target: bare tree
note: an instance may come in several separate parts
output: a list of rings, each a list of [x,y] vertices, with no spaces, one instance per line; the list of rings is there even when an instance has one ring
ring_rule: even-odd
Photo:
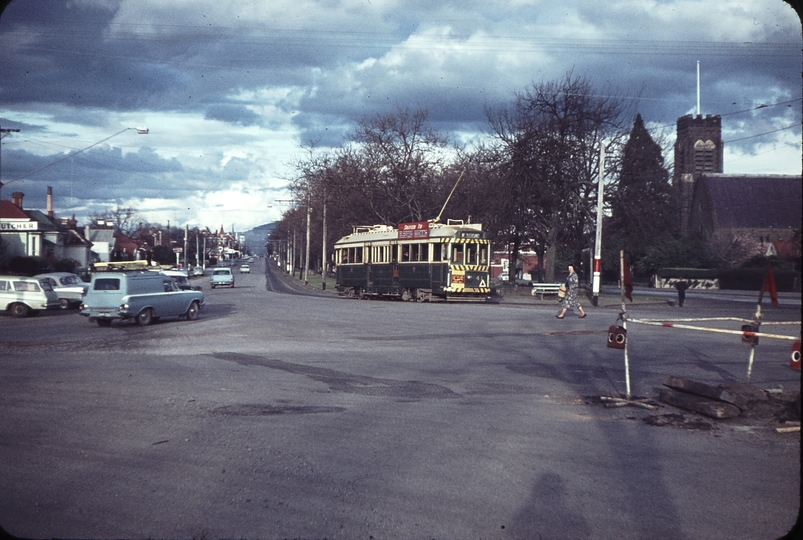
[[[445,137],[435,131],[427,124],[427,111],[401,108],[395,114],[379,115],[365,119],[360,123],[352,139],[359,147],[363,187],[371,202],[371,208],[377,220],[383,223],[392,224],[402,221],[420,221],[433,218],[439,208],[436,195],[440,193],[443,177],[442,172],[447,163],[446,151],[448,143]]]
[[[122,207],[118,206],[114,209],[101,213],[91,214],[89,218],[96,222],[102,220],[113,225],[116,232],[129,236],[135,233],[141,220],[135,209],[128,207]]]
[[[565,246],[571,258],[577,258],[588,243],[593,229],[598,181],[600,144],[605,144],[610,154],[619,145],[624,133],[622,101],[607,95],[598,95],[588,80],[577,77],[570,72],[560,81],[534,84],[516,96],[510,108],[488,112],[489,121],[498,141],[500,177],[506,186],[502,191],[511,199],[501,204],[507,218],[506,231],[516,252],[511,254],[511,261],[516,260],[518,245],[529,238],[539,255],[540,273],[546,281],[553,281],[557,247]]]

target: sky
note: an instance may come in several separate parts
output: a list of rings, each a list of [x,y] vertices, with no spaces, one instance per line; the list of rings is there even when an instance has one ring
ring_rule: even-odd
[[[700,113],[722,116],[725,173],[801,174],[801,70],[803,63],[800,17],[782,0],[514,0],[499,1],[365,0],[13,0],[0,17],[0,129],[20,130],[3,134],[0,158],[0,197],[22,191],[24,208],[45,210],[47,186],[53,187],[55,215],[85,222],[89,217],[119,207],[132,207],[145,222],[242,232],[280,218],[290,196],[286,188],[295,171],[294,166],[312,148],[322,152],[341,145],[360,120],[406,108],[427,110],[432,126],[450,136],[455,143],[469,146],[489,136],[486,109],[508,104],[531,84],[559,81],[569,72],[588,79],[596,91],[621,98],[665,144],[669,164],[677,117],[697,113],[697,62],[700,66]]]

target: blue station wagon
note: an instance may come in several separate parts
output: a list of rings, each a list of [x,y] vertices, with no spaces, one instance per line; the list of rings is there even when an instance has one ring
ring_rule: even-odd
[[[170,276],[150,272],[100,272],[93,276],[79,313],[102,326],[109,326],[114,319],[125,320],[134,319],[139,325],[147,325],[164,317],[181,317],[191,320],[197,319],[200,309],[205,305],[203,292],[193,290],[181,290]]]

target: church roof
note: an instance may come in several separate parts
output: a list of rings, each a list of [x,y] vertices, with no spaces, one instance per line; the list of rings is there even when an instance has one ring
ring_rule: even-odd
[[[734,175],[709,173],[702,176],[701,180],[705,183],[717,227],[723,228],[800,228],[803,220],[803,177],[790,175]]]

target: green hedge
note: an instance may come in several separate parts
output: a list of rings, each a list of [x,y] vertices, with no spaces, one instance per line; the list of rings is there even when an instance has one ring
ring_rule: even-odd
[[[763,286],[767,269],[751,268],[734,268],[719,271],[720,289],[743,290],[751,290],[760,291]],[[799,292],[801,289],[801,274],[790,270],[774,270],[773,274],[777,290],[781,292]]]
[[[655,273],[662,278],[678,278],[701,279],[715,279],[719,277],[721,272],[715,269],[685,268],[661,268]]]

